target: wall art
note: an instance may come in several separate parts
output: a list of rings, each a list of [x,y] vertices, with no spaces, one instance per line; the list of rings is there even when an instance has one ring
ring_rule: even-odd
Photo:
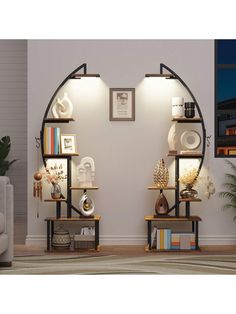
[[[134,121],[135,119],[135,89],[133,88],[110,88],[110,111],[109,113],[110,121]]]

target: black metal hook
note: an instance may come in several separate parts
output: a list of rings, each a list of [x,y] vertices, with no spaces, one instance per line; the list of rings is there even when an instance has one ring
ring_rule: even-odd
[[[40,147],[40,138],[36,137],[35,138],[36,144],[36,148],[39,149]]]
[[[211,135],[207,136],[206,137],[207,143],[207,147],[210,147],[210,141]]]

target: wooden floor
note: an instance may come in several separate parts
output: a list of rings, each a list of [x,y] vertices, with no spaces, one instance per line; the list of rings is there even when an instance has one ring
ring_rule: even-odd
[[[145,251],[145,247],[142,245],[116,245],[112,246],[101,246],[100,253],[93,250],[81,250],[76,252],[72,252],[64,253],[62,254],[77,254],[83,252],[94,254],[95,253],[99,255],[100,254],[126,256],[140,256],[150,254],[183,254],[183,252],[157,252],[154,250],[147,252]],[[201,251],[194,251],[184,252],[188,254],[236,254],[236,245],[229,245],[225,246],[201,246]],[[14,256],[31,255],[37,255],[58,254],[53,252],[51,253],[46,252],[44,247],[31,246],[19,245],[15,245],[14,250]]]

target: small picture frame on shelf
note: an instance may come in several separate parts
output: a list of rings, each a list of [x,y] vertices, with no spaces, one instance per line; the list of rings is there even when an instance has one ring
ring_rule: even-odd
[[[134,121],[135,119],[135,88],[110,88],[110,110],[109,115],[110,121]]]
[[[61,154],[73,154],[77,153],[76,140],[76,134],[61,134]]]

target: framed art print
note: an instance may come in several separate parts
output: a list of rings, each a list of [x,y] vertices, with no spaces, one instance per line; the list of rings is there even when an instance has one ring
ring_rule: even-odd
[[[61,137],[61,154],[73,154],[77,153],[76,142],[76,135],[74,134],[62,134]]]
[[[134,121],[135,119],[135,88],[110,88],[110,114],[109,112],[110,121]]]

